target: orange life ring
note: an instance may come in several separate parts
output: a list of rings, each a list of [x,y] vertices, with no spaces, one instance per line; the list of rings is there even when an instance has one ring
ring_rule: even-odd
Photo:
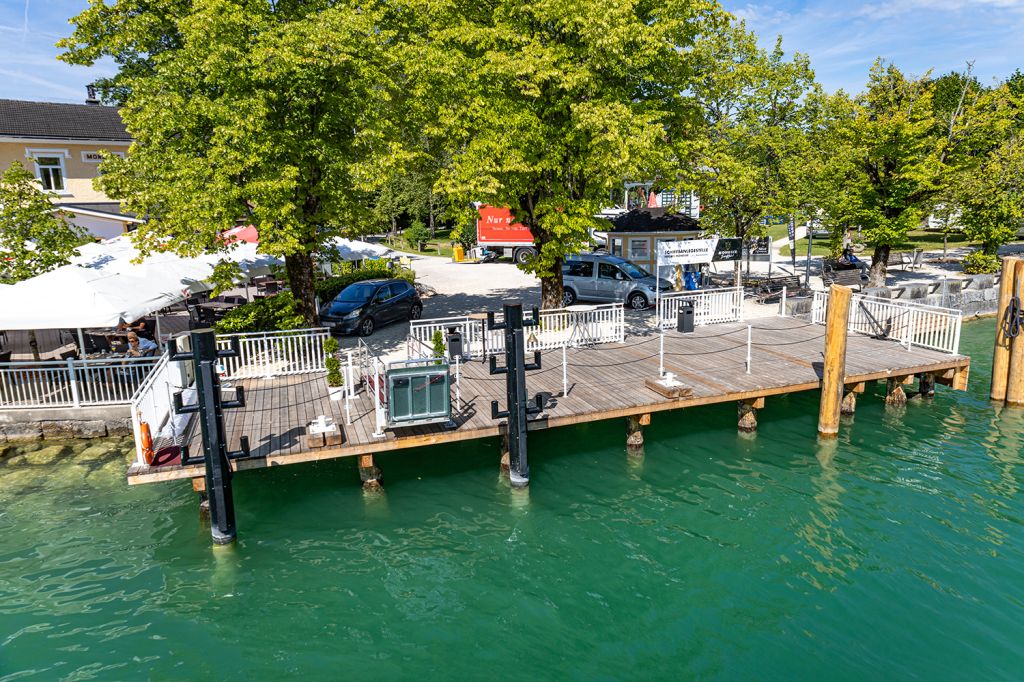
[[[153,440],[149,425],[145,422],[140,422],[140,434],[143,457],[147,465],[152,465],[154,458]]]

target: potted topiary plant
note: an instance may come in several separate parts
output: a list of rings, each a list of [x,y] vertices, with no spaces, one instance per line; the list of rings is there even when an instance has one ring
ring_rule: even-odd
[[[327,372],[326,377],[328,388],[329,396],[331,400],[339,400],[343,397],[344,391],[344,380],[341,370],[341,364],[337,355],[340,348],[338,341],[332,337],[328,337],[323,344],[323,349],[325,353],[324,365]]]
[[[446,354],[446,346],[444,336],[440,330],[436,330],[432,336],[432,345],[435,358],[435,364],[441,364]]]

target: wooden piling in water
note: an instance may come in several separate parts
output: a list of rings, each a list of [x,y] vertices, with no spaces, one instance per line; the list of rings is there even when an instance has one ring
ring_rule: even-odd
[[[1010,405],[1024,405],[1024,336],[1018,334],[1010,340],[1009,360],[1006,384],[1006,403]],[[1018,289],[1024,281],[1024,260],[1015,260],[1013,269],[1014,275],[1014,289],[1012,293],[1016,295]]]
[[[644,441],[643,432],[643,425],[650,425],[650,414],[634,415],[627,416],[627,436],[626,440],[627,452],[632,455],[639,455],[643,454]]]
[[[372,455],[360,455],[358,464],[360,477],[364,491],[375,491],[381,489],[382,472],[375,464],[374,459]]]
[[[818,431],[820,437],[827,438],[836,438],[838,433],[844,389],[849,310],[852,291],[849,287],[833,284],[830,289],[826,318],[824,364],[823,368]]]
[[[1009,302],[1015,290],[1015,273],[1017,258],[1007,258],[1003,259],[997,311],[997,325],[994,346],[990,396],[992,400],[1004,401],[1006,397],[1010,351],[1010,339],[1006,337],[1003,322]]]
[[[765,403],[764,396],[758,398],[746,399],[737,402],[738,418],[737,429],[743,433],[755,433],[758,427],[757,416],[757,410],[763,408]]]

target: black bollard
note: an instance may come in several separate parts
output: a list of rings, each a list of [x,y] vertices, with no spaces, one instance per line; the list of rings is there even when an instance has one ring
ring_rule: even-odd
[[[236,531],[230,458],[249,456],[248,437],[241,438],[241,452],[228,452],[222,410],[245,406],[244,391],[240,386],[235,389],[236,400],[222,402],[217,365],[218,358],[234,357],[240,354],[236,338],[230,350],[217,351],[215,333],[208,328],[190,332],[191,352],[179,354],[175,341],[171,339],[170,360],[192,360],[194,368],[198,401],[196,405],[183,406],[180,391],[174,395],[174,411],[179,414],[198,413],[203,445],[203,459],[191,459],[186,447],[182,452],[182,464],[204,462],[206,490],[208,496],[212,538],[215,545],[229,544],[236,539]]]
[[[540,352],[534,352],[534,363],[525,362],[525,340],[523,328],[537,325],[539,320],[538,310],[534,307],[532,320],[524,320],[521,302],[514,301],[503,304],[504,322],[495,324],[493,311],[488,313],[488,329],[505,331],[505,367],[497,368],[495,356],[490,357],[490,374],[506,374],[507,410],[499,410],[497,401],[492,401],[492,419],[507,418],[507,430],[510,482],[515,487],[526,487],[529,482],[529,470],[527,452],[527,416],[542,411],[543,399],[539,395],[534,406],[528,405],[524,372],[541,368]]]

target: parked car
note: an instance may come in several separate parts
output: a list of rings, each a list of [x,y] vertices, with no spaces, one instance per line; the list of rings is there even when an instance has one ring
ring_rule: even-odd
[[[347,286],[329,303],[323,306],[320,312],[321,323],[333,333],[347,334],[354,332],[367,337],[378,327],[395,321],[419,319],[423,307],[419,295],[411,284],[401,279],[359,281]]]
[[[601,302],[624,302],[630,309],[641,310],[646,308],[656,299],[656,278],[639,266],[621,257],[604,254],[589,253],[567,258],[563,265],[564,306],[573,305],[577,300]],[[662,277],[660,287],[664,291],[672,291],[672,283]]]

